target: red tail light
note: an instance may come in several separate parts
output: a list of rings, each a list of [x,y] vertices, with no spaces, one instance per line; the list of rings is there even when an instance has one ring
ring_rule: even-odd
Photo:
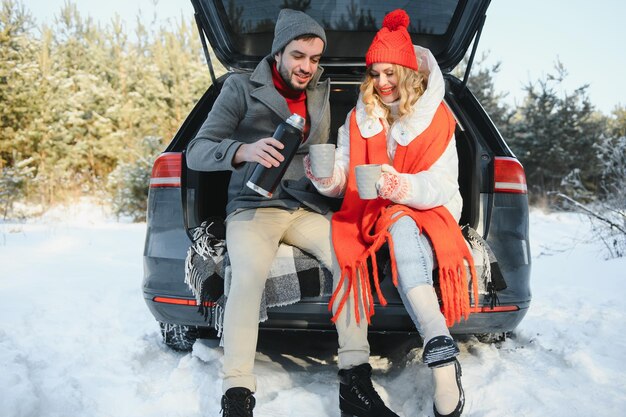
[[[181,183],[181,169],[182,153],[163,153],[155,160],[152,171],[150,182],[150,188],[161,187],[180,187]]]
[[[494,192],[505,193],[527,194],[527,186],[525,172],[521,164],[517,159],[509,157],[496,157],[494,160]]]
[[[179,298],[167,297],[153,296],[153,301],[158,303],[171,304],[189,306],[197,306],[198,304],[195,299]],[[206,302],[206,301],[202,304],[207,307],[211,307],[216,304],[213,302]]]

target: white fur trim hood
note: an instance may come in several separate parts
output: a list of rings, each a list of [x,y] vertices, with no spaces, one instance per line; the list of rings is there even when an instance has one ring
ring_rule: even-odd
[[[427,87],[425,92],[415,103],[413,112],[398,119],[392,126],[390,135],[399,145],[406,146],[429,126],[437,109],[444,98],[445,88],[443,76],[436,60],[430,50],[419,46],[414,46],[418,64],[419,71],[427,75]],[[366,112],[361,93],[356,106],[356,121],[363,138],[373,137],[385,128],[379,120],[383,115],[383,111],[378,105],[374,110],[372,118]]]

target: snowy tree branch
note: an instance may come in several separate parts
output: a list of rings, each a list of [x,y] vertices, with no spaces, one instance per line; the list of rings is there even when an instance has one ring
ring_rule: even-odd
[[[568,196],[558,192],[552,192],[548,194],[553,194],[569,202],[575,206],[588,214],[593,217],[609,225],[609,226],[618,230],[626,235],[626,229],[617,224],[604,216],[597,213],[581,203]]]

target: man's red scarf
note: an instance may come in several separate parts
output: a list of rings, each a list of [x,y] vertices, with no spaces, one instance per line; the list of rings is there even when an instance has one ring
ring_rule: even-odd
[[[441,206],[426,210],[418,210],[383,199],[363,200],[359,199],[354,172],[355,166],[363,164],[379,164],[388,163],[386,131],[367,139],[363,138],[357,124],[355,110],[350,117],[350,161],[347,188],[341,209],[332,216],[332,236],[334,248],[341,271],[341,279],[330,301],[329,310],[338,301],[338,307],[332,321],[336,321],[350,295],[354,297],[356,321],[360,323],[359,304],[359,287],[368,324],[375,311],[367,264],[369,258],[372,264],[373,280],[378,298],[383,307],[387,303],[380,290],[375,253],[386,242],[389,247],[393,282],[397,287],[397,271],[392,240],[388,228],[404,214],[415,220],[419,230],[430,238],[438,265],[440,291],[443,305],[442,309],[448,326],[469,316],[470,310],[467,275],[464,260],[469,264],[472,277],[473,295],[476,304],[478,293],[476,274],[471,254],[464,240],[458,224],[447,208]],[[415,138],[408,146],[398,145],[393,162],[394,169],[402,173],[416,173],[429,169],[445,151],[454,133],[455,121],[450,111],[442,102],[437,110],[429,127]],[[347,278],[348,290],[337,300]]]
[[[273,83],[277,91],[284,97],[291,112],[299,115],[305,119],[305,126],[303,130],[303,139],[307,140],[310,129],[310,119],[307,115],[306,100],[307,99],[306,90],[295,90],[283,79],[277,69],[277,65],[275,62],[272,66],[272,77]]]

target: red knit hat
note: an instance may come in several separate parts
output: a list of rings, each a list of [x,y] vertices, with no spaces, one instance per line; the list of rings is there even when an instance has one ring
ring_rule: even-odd
[[[377,63],[389,63],[398,64],[418,71],[418,65],[411,38],[407,30],[410,20],[408,15],[403,9],[396,9],[385,16],[382,24],[382,28],[378,31],[371,44],[365,56],[367,66]]]

